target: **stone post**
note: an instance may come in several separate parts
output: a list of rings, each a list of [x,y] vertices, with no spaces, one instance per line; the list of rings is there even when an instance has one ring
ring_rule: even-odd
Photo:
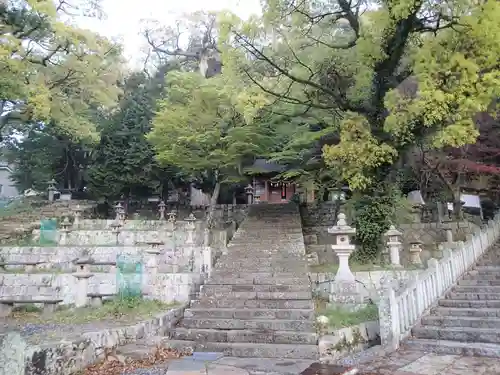
[[[449,244],[450,244],[454,242],[453,237],[452,225],[452,221],[448,220],[443,220],[441,227],[445,232],[446,243]]]
[[[78,203],[74,209],[73,208],[74,216],[73,227],[76,228],[78,228],[80,224],[80,219],[82,215],[83,211],[83,209]]]
[[[145,250],[149,256],[147,261],[146,266],[148,270],[147,277],[149,293],[150,295],[154,295],[155,287],[157,283],[158,267],[158,256],[162,253],[158,245],[159,244],[154,244],[149,248]]]
[[[202,252],[201,257],[202,264],[201,265],[201,273],[207,274],[209,276],[211,272],[212,266],[212,250],[210,242],[210,231],[207,227],[204,230],[204,240]]]
[[[165,214],[166,206],[164,201],[162,200],[161,200],[158,206],[159,214],[159,220],[165,220]]]
[[[116,220],[111,223],[112,233],[115,234],[116,238],[116,242],[114,243],[117,245],[119,245],[119,235],[121,231],[121,227],[122,225],[120,221],[118,220]]]
[[[48,199],[51,203],[52,202],[55,200],[55,194],[57,190],[55,187],[55,185],[57,182],[53,179],[52,179],[47,183],[48,185]]]
[[[195,246],[194,239],[194,235],[196,227],[195,223],[196,219],[192,212],[185,220],[187,223],[186,227],[187,233],[186,244],[190,250],[189,267],[189,271],[193,273],[194,267],[195,258],[194,250]]]
[[[64,246],[69,244],[69,236],[71,224],[68,218],[66,216],[60,224],[60,230],[59,245]]]
[[[390,276],[386,278],[381,279],[381,288],[379,291],[380,298],[378,303],[379,311],[380,335],[382,348],[391,351],[397,350],[400,342],[400,334],[399,309],[396,300],[395,287],[396,281]]]
[[[396,229],[394,225],[391,225],[389,229],[385,234],[388,240],[387,245],[389,250],[390,260],[391,265],[395,267],[401,267],[400,258],[400,252],[402,244],[400,240],[402,233]]]
[[[336,236],[336,244],[331,246],[332,249],[338,257],[339,261],[339,267],[335,277],[335,283],[342,282],[355,283],[355,278],[350,269],[349,262],[349,258],[355,249],[354,245],[350,244],[350,237],[356,233],[356,229],[351,227],[347,223],[345,214],[339,212],[337,219],[337,225],[328,229],[328,233],[332,234]]]
[[[75,308],[84,307],[88,305],[88,281],[94,274],[90,272],[90,265],[93,264],[93,260],[90,258],[82,258],[76,261],[77,269],[72,275],[77,279],[77,283],[75,293]]]
[[[253,203],[254,188],[253,187],[250,183],[245,189],[245,193],[247,196],[247,204],[250,205]]]
[[[418,266],[422,266],[422,262],[420,256],[421,251],[422,253],[422,249],[421,247],[422,241],[414,235],[410,236],[409,240],[410,248],[409,247],[410,258],[409,260],[411,264]]]

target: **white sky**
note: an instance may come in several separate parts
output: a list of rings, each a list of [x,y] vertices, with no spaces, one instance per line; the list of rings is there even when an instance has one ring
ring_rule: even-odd
[[[179,0],[175,1],[169,0],[143,0],[139,1],[127,0],[102,0],[102,7],[107,16],[106,20],[86,19],[79,20],[78,24],[82,27],[91,29],[106,36],[120,38],[125,47],[125,54],[133,66],[138,62],[133,58],[138,56],[142,47],[145,43],[140,34],[141,28],[141,21],[147,19],[154,19],[164,24],[173,23],[180,15],[201,10],[212,11],[229,10],[244,18],[256,13],[260,13],[260,5],[259,0]]]

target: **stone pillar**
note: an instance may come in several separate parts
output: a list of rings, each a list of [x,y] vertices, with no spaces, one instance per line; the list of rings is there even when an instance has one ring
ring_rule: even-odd
[[[155,287],[157,283],[158,267],[158,257],[161,253],[160,247],[156,244],[145,250],[148,255],[148,260],[146,266],[148,270],[147,274],[148,290],[150,296],[154,296]]]
[[[454,242],[453,237],[452,225],[452,221],[448,220],[443,220],[441,227],[445,232],[446,243],[449,244],[450,244]]]
[[[391,265],[395,267],[401,267],[400,258],[400,252],[402,244],[400,240],[402,233],[396,229],[394,225],[391,225],[389,229],[385,234],[387,238],[388,242],[387,241],[387,246],[389,250],[389,257]]]
[[[83,209],[78,203],[74,209],[73,208],[74,216],[73,227],[77,229],[80,225],[80,219],[82,215],[83,211]]]
[[[165,214],[166,206],[164,201],[162,200],[161,200],[158,206],[159,214],[159,220],[165,220]]]
[[[196,227],[195,223],[196,219],[192,212],[185,220],[187,223],[186,227],[187,235],[186,240],[186,244],[190,250],[189,267],[189,271],[193,273],[195,260],[194,258],[195,256],[195,251],[194,235]]]
[[[112,233],[115,234],[116,238],[116,240],[115,244],[118,245],[119,245],[119,235],[121,231],[121,227],[122,225],[120,221],[118,220],[116,220],[111,223]]]
[[[420,256],[421,251],[422,253],[422,249],[421,247],[422,241],[415,236],[414,235],[409,238],[410,249],[409,247],[410,258],[409,260],[411,264],[418,266],[422,266],[422,262]]]
[[[65,217],[63,221],[60,224],[60,230],[59,245],[64,246],[69,244],[69,236],[71,224],[68,218],[69,217]]]
[[[51,203],[52,202],[55,200],[55,194],[57,191],[56,187],[55,189],[55,185],[57,182],[53,179],[47,183],[48,185],[48,199]]]
[[[399,310],[396,301],[395,287],[396,281],[390,276],[381,280],[381,288],[379,291],[380,298],[378,303],[379,311],[380,335],[382,348],[391,351],[398,349],[400,340],[400,333]]]
[[[337,225],[328,229],[328,233],[335,235],[336,239],[336,244],[331,246],[332,249],[338,257],[339,261],[339,267],[335,277],[335,283],[342,282],[355,282],[355,278],[350,269],[349,262],[349,258],[355,249],[354,245],[350,244],[350,237],[356,233],[356,229],[347,225],[345,214],[339,212],[337,223]]]
[[[201,273],[205,273],[209,276],[211,272],[212,266],[212,249],[210,245],[210,232],[208,228],[205,228],[204,233],[204,242],[201,257],[202,264],[201,265]]]
[[[250,205],[253,203],[254,188],[253,187],[250,183],[245,189],[245,193],[247,196],[247,204]]]
[[[77,279],[77,283],[75,293],[75,307],[84,307],[88,305],[88,279],[95,275],[90,272],[90,265],[93,264],[93,260],[89,258],[83,258],[76,261],[77,269],[72,275]]]

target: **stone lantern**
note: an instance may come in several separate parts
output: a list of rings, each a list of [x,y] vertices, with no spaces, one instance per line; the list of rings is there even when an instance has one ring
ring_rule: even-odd
[[[83,211],[83,209],[78,203],[75,208],[73,210],[74,216],[73,227],[76,228],[80,225],[80,219],[82,215]]]
[[[177,212],[173,210],[174,211],[170,211],[167,215],[168,215],[168,217],[167,221],[171,223],[175,223],[176,222]]]
[[[394,225],[391,225],[389,229],[385,234],[385,236],[387,239],[387,246],[389,250],[389,257],[391,265],[395,267],[401,267],[400,258],[400,252],[402,244],[401,240],[402,233],[396,229]]]
[[[71,223],[68,218],[69,217],[65,217],[63,221],[60,224],[60,232],[59,245],[67,245],[69,241],[69,235],[71,224]]]
[[[55,200],[55,193],[57,192],[57,188],[56,190],[55,186],[57,182],[53,179],[51,179],[48,183],[47,181],[48,187],[48,198],[51,202]]]
[[[245,186],[245,193],[247,196],[247,204],[249,205],[253,203],[254,188],[253,187],[250,183],[246,188]]]
[[[333,234],[336,238],[336,244],[331,246],[332,249],[338,257],[339,261],[339,267],[335,278],[335,282],[355,282],[355,278],[349,267],[349,257],[355,251],[355,246],[350,243],[350,238],[356,233],[356,229],[348,225],[346,221],[346,215],[342,213],[339,213],[337,219],[338,219],[336,225],[328,229],[328,233]]]
[[[117,203],[114,207],[115,212],[116,216],[115,215],[115,220],[121,220],[121,216],[123,208],[122,204],[119,202],[117,202]]]
[[[423,198],[420,190],[416,190],[408,193],[408,200],[411,204],[412,208],[411,207],[411,212],[414,218],[414,223],[419,223],[421,222],[422,210],[425,204],[425,202]]]
[[[161,220],[165,220],[165,215],[166,205],[164,201],[162,200],[161,200],[158,206],[159,214],[159,219]]]
[[[81,258],[76,261],[77,269],[73,274],[73,275],[77,280],[75,295],[75,307],[85,307],[88,303],[88,281],[94,274],[90,272],[90,266],[95,262],[90,258]]]
[[[446,241],[448,244],[452,244],[454,242],[453,239],[453,234],[452,221],[450,220],[444,220],[441,225],[441,227],[445,232]]]
[[[410,263],[417,266],[422,266],[422,262],[420,256],[421,251],[422,253],[422,247],[421,249],[422,242],[419,238],[414,235],[412,235],[409,239],[410,249],[409,247]]]

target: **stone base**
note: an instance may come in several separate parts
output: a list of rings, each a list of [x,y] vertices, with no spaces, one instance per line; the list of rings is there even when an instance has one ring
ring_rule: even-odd
[[[329,301],[332,303],[346,305],[356,305],[365,303],[365,301],[367,294],[365,287],[361,283],[355,282],[335,282],[331,285],[330,292]]]
[[[0,304],[0,318],[5,318],[11,315],[13,309],[13,305],[7,304]]]

